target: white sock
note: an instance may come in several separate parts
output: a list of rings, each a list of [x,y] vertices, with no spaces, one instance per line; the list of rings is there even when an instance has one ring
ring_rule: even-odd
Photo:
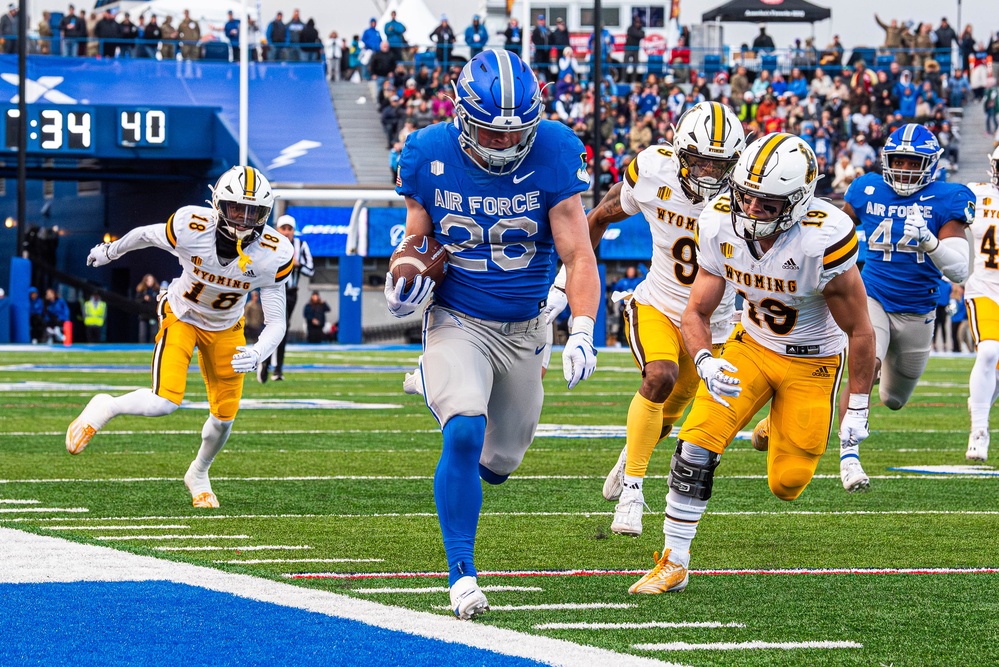
[[[975,362],[969,380],[969,394],[968,404],[971,417],[971,430],[988,429],[989,425],[989,415],[992,399],[997,389],[996,366],[999,361],[999,341],[991,340],[984,340],[979,343]]]
[[[840,455],[841,459],[847,456],[856,456],[859,460],[859,444],[850,444],[848,440],[841,442],[841,451]]]
[[[708,501],[698,499],[683,495],[671,488],[668,493],[664,524],[665,543],[664,548],[670,551],[668,560],[686,567],[689,565],[689,552],[692,541],[696,535],[699,520],[705,512]],[[683,458],[690,463],[704,465],[710,460],[711,452],[693,444],[683,442]]]
[[[625,474],[623,481],[623,493],[632,492],[642,493],[644,477],[632,476]]]
[[[206,476],[209,469],[214,459],[224,446],[232,430],[233,421],[222,421],[210,414],[202,429],[202,443],[196,458],[192,464],[191,468],[197,474]]]
[[[143,388],[115,398],[110,404],[112,413],[109,418],[122,414],[152,417],[164,416],[170,414],[180,406],[153,393],[149,388]]]

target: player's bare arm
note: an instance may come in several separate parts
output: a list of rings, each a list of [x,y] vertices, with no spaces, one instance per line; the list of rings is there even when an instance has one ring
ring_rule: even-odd
[[[588,243],[587,222],[580,195],[577,194],[562,201],[550,210],[549,218],[556,249],[564,264],[567,272],[566,292],[572,312],[595,319],[600,304],[601,288],[592,246]]]
[[[867,306],[867,294],[858,269],[854,266],[847,271],[831,280],[823,291],[828,308],[838,326],[847,334],[849,341],[849,357],[848,361],[849,381],[849,393],[869,395],[873,385],[875,366],[875,337]]]
[[[590,210],[586,217],[589,228],[590,241],[593,248],[597,248],[603,235],[610,224],[627,219],[629,215],[622,209],[621,198],[624,182],[620,181],[611,187],[597,206]]]
[[[698,272],[691,289],[689,301],[681,317],[681,331],[686,349],[691,351],[712,350],[712,336],[710,326],[710,320],[711,316],[720,303],[724,295],[726,286],[725,279],[702,269]]]
[[[855,211],[849,203],[844,203],[842,210],[854,223],[855,225],[859,226],[861,222]]]
[[[405,198],[407,208],[406,227],[406,235],[418,235],[431,236],[433,233],[433,222],[429,214],[419,202],[409,196]]]

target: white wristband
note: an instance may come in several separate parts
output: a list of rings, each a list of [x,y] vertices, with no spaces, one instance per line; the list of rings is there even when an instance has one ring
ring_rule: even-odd
[[[869,409],[869,395],[867,394],[851,393],[849,397],[848,408],[850,410],[864,410]]]
[[[592,339],[595,324],[593,319],[587,316],[577,316],[572,318],[571,326],[570,329],[572,334],[581,333],[588,333]]]
[[[706,349],[701,349],[695,354],[694,358],[695,362],[696,367],[704,358],[713,356],[712,352]]]

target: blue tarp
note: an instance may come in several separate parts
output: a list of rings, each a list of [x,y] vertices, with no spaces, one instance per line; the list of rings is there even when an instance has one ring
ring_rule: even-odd
[[[321,63],[251,63],[249,74],[249,148],[253,164],[264,170],[272,182],[314,184],[353,184],[357,182],[335,118]],[[193,61],[161,61],[141,59],[102,59],[31,56],[27,68],[27,100],[29,104],[88,105],[114,104],[144,106],[159,105],[216,107],[222,109],[220,116],[234,138],[238,136],[238,115],[239,69],[236,63]],[[15,56],[0,56],[0,101],[17,103],[17,61]]]

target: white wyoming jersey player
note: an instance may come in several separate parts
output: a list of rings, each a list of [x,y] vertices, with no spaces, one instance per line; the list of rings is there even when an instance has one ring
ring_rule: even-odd
[[[968,184],[976,198],[974,219],[970,227],[973,237],[974,260],[972,273],[966,284],[965,291],[965,298],[986,297],[999,304],[999,236],[996,231],[999,226],[999,185],[990,182]],[[999,149],[996,149],[996,161],[999,162]]]
[[[751,250],[749,243],[736,232],[732,222],[730,195],[724,195],[711,202],[699,219],[699,245],[698,260],[701,268],[726,279],[746,300],[742,313],[741,323],[746,332],[763,347],[786,356],[829,356],[838,354],[845,349],[847,337],[834,320],[826,304],[822,291],[831,280],[856,264],[858,242],[853,221],[834,205],[815,198],[804,219],[780,235],[771,250],[758,259]]]
[[[242,256],[224,266],[218,261],[216,250],[216,236],[217,214],[214,208],[194,206],[188,206],[178,210],[163,227],[156,225],[153,231],[162,230],[164,236],[157,245],[173,251],[183,268],[183,274],[169,285],[167,296],[170,306],[179,319],[209,331],[219,331],[234,326],[242,316],[247,294],[255,289],[269,287],[282,282],[290,275],[293,267],[293,249],[290,243],[274,229],[266,226],[257,240],[241,250]]]
[[[641,212],[649,223],[654,245],[651,270],[646,278],[635,290],[634,298],[637,302],[655,307],[679,327],[681,315],[686,305],[697,270],[696,232],[697,220],[705,206],[705,201],[694,203],[685,194],[678,176],[679,166],[670,147],[654,146],[646,149],[635,158],[626,170],[621,195],[621,207],[628,216]],[[731,331],[735,304],[735,293],[727,289],[726,294],[711,320],[713,343],[723,343]]]

